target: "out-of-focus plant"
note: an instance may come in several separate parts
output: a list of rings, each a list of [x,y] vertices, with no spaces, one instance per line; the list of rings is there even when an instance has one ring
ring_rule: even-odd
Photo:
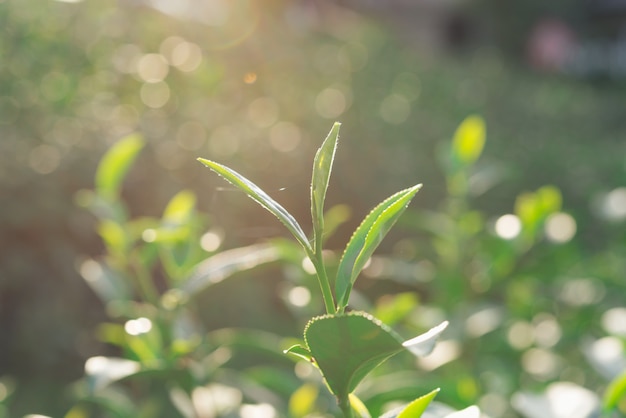
[[[353,234],[344,251],[333,277],[329,274],[324,255],[324,204],[337,145],[340,123],[335,123],[327,137],[315,155],[311,185],[311,209],[313,229],[313,238],[309,238],[295,218],[282,206],[256,185],[237,172],[216,162],[201,158],[198,160],[226,179],[278,218],[302,246],[316,273],[326,309],[326,314],[310,320],[304,329],[304,343],[294,345],[285,351],[314,364],[320,371],[330,392],[335,396],[339,407],[345,417],[370,417],[370,412],[354,392],[355,388],[368,374],[388,358],[405,349],[419,357],[430,353],[435,344],[435,340],[447,326],[446,320],[425,333],[406,341],[379,320],[364,311],[346,312],[354,283],[383,239],[402,214],[422,185],[417,185],[398,192],[382,202],[368,214]],[[420,417],[437,393],[437,389],[386,415],[388,417]],[[479,416],[475,407],[467,410],[462,416]]]
[[[121,194],[123,181],[144,143],[139,135],[131,135],[117,142],[103,157],[97,169],[94,190],[83,190],[77,194],[77,203],[90,209],[98,219],[98,231],[107,252],[99,259],[85,259],[80,266],[81,275],[106,306],[111,321],[100,326],[97,333],[100,340],[118,347],[122,357],[90,357],[85,363],[85,377],[76,385],[80,400],[66,416],[74,418],[89,416],[98,411],[106,416],[139,417],[180,415],[186,417],[222,415],[233,411],[255,398],[245,391],[255,391],[254,379],[226,372],[224,366],[231,358],[231,346],[246,346],[256,351],[270,351],[268,347],[279,347],[279,342],[270,335],[253,331],[246,332],[224,329],[207,333],[198,319],[192,301],[199,292],[237,273],[281,258],[280,247],[271,243],[254,245],[216,253],[221,238],[212,231],[207,232],[207,219],[196,211],[196,196],[190,191],[181,191],[169,201],[161,217],[131,217]]]

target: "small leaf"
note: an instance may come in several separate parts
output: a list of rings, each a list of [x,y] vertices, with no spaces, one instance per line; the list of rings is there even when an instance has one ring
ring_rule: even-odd
[[[194,193],[188,190],[183,190],[175,195],[168,203],[164,211],[162,219],[163,223],[169,226],[178,226],[187,223],[193,214],[196,203],[196,197]]]
[[[288,229],[300,243],[304,248],[308,255],[312,254],[312,248],[306,235],[298,223],[292,215],[254,183],[235,171],[225,166],[215,162],[198,157],[199,161],[223,177],[232,184],[244,192],[251,198],[277,217]]]
[[[85,373],[90,384],[90,388],[92,393],[104,387],[113,382],[137,373],[140,369],[140,363],[126,359],[110,357],[96,356],[88,359],[85,364]]]
[[[432,351],[440,334],[448,327],[448,321],[445,321],[426,332],[410,340],[406,341],[401,345],[415,355],[419,357],[427,355]]]
[[[420,418],[428,406],[438,393],[441,389],[435,389],[429,393],[415,400],[406,406],[399,414],[396,418]]]
[[[111,201],[118,199],[121,184],[138,153],[144,147],[144,141],[137,133],[123,138],[113,145],[106,153],[101,160],[96,172],[95,183],[95,187],[98,194],[107,200]]]
[[[313,225],[315,245],[320,245],[322,241],[322,236],[324,228],[324,203],[337,145],[339,131],[341,124],[336,121],[327,137],[315,155],[311,187],[311,209]],[[321,251],[321,248],[316,248],[315,251]]]
[[[421,189],[421,184],[401,191],[388,198],[372,210],[365,218],[361,224],[355,231],[344,252],[337,271],[336,288],[337,301],[340,308],[347,306],[352,287],[359,274],[375,250],[398,219],[414,196]]]
[[[368,373],[392,355],[402,350],[402,340],[394,332],[379,321],[364,312],[352,312],[348,314],[328,315],[312,319],[307,325],[305,331],[305,340],[310,352],[323,375],[331,391],[340,399],[345,399]]]
[[[269,244],[259,244],[255,245],[223,251],[212,256],[199,264],[189,278],[183,281],[180,285],[180,289],[188,296],[194,295],[208,286],[219,282],[239,272],[251,269],[260,265],[278,260],[280,257],[280,252],[276,246]]]
[[[364,403],[354,394],[352,392],[349,396],[349,401],[353,412],[357,414],[356,416],[360,418],[371,418],[371,415]]]
[[[603,398],[603,408],[605,411],[609,411],[616,407],[618,403],[626,394],[626,370],[620,375],[610,382],[604,393]]]
[[[286,354],[291,354],[301,358],[308,361],[312,361],[314,359],[313,358],[309,350],[304,347],[300,345],[294,345],[283,351]]]
[[[469,116],[459,126],[455,133],[452,144],[452,153],[453,161],[457,162],[464,166],[468,166],[472,164],[478,159],[482,152],[484,146],[486,134],[485,133],[485,122],[480,116]]]

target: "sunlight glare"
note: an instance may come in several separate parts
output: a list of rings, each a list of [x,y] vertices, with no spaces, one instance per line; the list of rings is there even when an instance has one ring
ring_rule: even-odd
[[[522,225],[520,219],[515,215],[511,214],[507,214],[502,216],[496,221],[495,226],[495,231],[498,236],[504,239],[509,240],[516,238],[522,230]]]
[[[565,243],[569,241],[574,237],[577,228],[575,219],[570,215],[562,212],[550,215],[546,221],[545,226],[545,233],[548,240],[555,243]]]
[[[152,329],[152,323],[149,318],[141,317],[136,319],[130,320],[125,323],[124,328],[127,334],[135,336],[147,333]]]

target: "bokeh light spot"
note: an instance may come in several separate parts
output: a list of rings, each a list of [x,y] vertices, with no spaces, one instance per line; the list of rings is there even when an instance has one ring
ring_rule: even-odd
[[[310,302],[311,298],[311,294],[308,288],[301,286],[297,286],[289,290],[288,295],[288,299],[291,304],[297,307],[304,307]]]
[[[498,236],[503,239],[510,240],[516,238],[519,234],[521,232],[522,226],[520,219],[516,215],[510,214],[506,214],[497,219],[495,226],[495,231]]]
[[[318,94],[315,100],[315,108],[318,114],[324,118],[331,119],[338,117],[347,109],[347,101],[343,92],[335,88],[326,88]]]
[[[548,217],[545,224],[545,233],[547,239],[555,243],[565,243],[571,240],[574,236],[576,232],[576,221],[571,215],[564,213],[555,213]]]
[[[243,80],[245,84],[254,84],[257,80],[257,74],[253,72],[249,72],[244,75]]]
[[[115,69],[121,73],[130,74],[137,71],[138,63],[143,55],[140,47],[134,44],[126,44],[117,48],[112,55],[112,62]]]
[[[28,161],[31,168],[36,172],[40,174],[50,174],[58,168],[61,160],[61,155],[58,149],[53,146],[44,144],[36,147],[31,150]]]
[[[549,350],[537,348],[531,348],[522,355],[521,361],[523,369],[534,377],[539,380],[547,380],[556,377],[558,374],[561,362],[559,357]]]
[[[525,321],[518,321],[511,325],[507,333],[507,339],[511,347],[520,350],[527,348],[533,344],[534,340],[534,330],[533,325]]]
[[[380,105],[379,111],[382,118],[388,123],[396,125],[400,124],[406,121],[410,114],[411,108],[409,101],[403,96],[396,94],[392,94],[383,99]]]
[[[144,83],[141,88],[140,93],[140,97],[143,103],[147,106],[154,109],[160,108],[164,106],[169,101],[170,97],[170,89],[166,82],[161,81],[154,83]]]
[[[152,323],[149,318],[142,317],[127,321],[124,326],[125,332],[130,335],[135,336],[147,333],[152,329]]]
[[[191,72],[197,69],[201,64],[203,56],[201,48],[196,44],[189,42],[181,42],[172,50],[171,63],[182,72]]]
[[[559,298],[568,305],[575,306],[580,306],[589,305],[598,301],[605,295],[605,287],[597,280],[585,278],[569,278],[563,285],[559,293]]]
[[[601,322],[603,327],[605,331],[611,334],[622,337],[626,337],[626,308],[622,307],[608,309],[602,316]]]
[[[202,235],[201,240],[201,246],[205,251],[209,252],[213,252],[217,250],[220,246],[222,242],[222,234],[217,231],[210,231]]]
[[[242,418],[274,418],[278,417],[276,409],[272,405],[265,403],[254,405],[242,405],[239,410],[240,416]]]
[[[537,345],[545,348],[549,348],[555,346],[562,336],[561,327],[553,316],[548,314],[539,314],[534,320],[534,339]]]
[[[349,42],[340,48],[338,52],[338,63],[346,70],[352,72],[358,71],[364,68],[368,61],[368,50],[364,45],[358,42]]]
[[[211,152],[221,157],[228,157],[234,155],[239,149],[240,144],[238,132],[232,126],[222,126],[215,129],[211,135],[209,141],[209,148]]]
[[[267,97],[261,97],[254,100],[248,107],[248,119],[255,125],[260,128],[266,128],[272,126],[277,121],[279,114],[279,107],[277,102],[273,98]]]
[[[150,83],[155,83],[163,81],[166,77],[169,71],[169,66],[167,60],[160,54],[151,53],[142,56],[137,63],[137,75],[144,81]]]
[[[312,261],[307,257],[304,257],[302,261],[301,265],[304,271],[307,273],[312,275],[316,273],[315,267]]]
[[[604,200],[603,207],[603,212],[606,218],[614,221],[618,221],[626,219],[626,187],[621,187],[613,190],[607,194]]]
[[[416,100],[419,96],[421,91],[421,83],[419,77],[415,73],[409,72],[404,72],[396,76],[392,84],[392,92],[396,94],[400,95],[406,98],[407,100],[412,101]]]
[[[272,127],[270,131],[270,143],[273,148],[281,152],[288,152],[294,150],[299,144],[301,140],[301,135],[300,128],[296,125],[290,122],[279,122]]]
[[[207,131],[201,123],[194,121],[189,121],[181,125],[177,132],[176,141],[182,148],[191,151],[197,151],[205,145],[207,138]]]

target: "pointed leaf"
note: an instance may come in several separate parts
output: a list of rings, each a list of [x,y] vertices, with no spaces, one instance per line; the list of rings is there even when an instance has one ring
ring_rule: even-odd
[[[324,226],[324,203],[335,154],[337,145],[339,131],[341,124],[336,121],[327,137],[315,155],[311,187],[311,208],[313,227],[315,240],[314,241],[316,246],[322,244],[322,237]],[[322,248],[316,248],[319,252]]]
[[[609,411],[615,408],[618,403],[622,398],[626,396],[626,370],[618,376],[613,380],[610,383],[606,389],[602,401],[604,411]]]
[[[402,344],[405,348],[415,355],[419,357],[427,355],[432,351],[440,334],[445,330],[448,325],[448,321],[445,321],[440,324],[432,328],[427,332],[407,341]]]
[[[137,155],[144,145],[144,141],[137,133],[123,138],[114,144],[106,153],[101,160],[96,171],[95,183],[95,187],[98,194],[107,200],[112,201],[118,198],[121,185],[124,178]]]
[[[397,418],[420,418],[428,406],[438,393],[441,389],[435,389],[429,393],[415,400],[406,406],[397,416]]]
[[[222,281],[238,272],[254,268],[259,265],[275,261],[281,257],[279,249],[275,246],[270,244],[258,244],[255,245],[223,251],[207,259],[198,265],[188,279],[181,283],[180,288],[186,296],[192,296],[208,286]]]
[[[360,418],[371,418],[371,414],[365,405],[355,394],[351,393],[349,396],[349,400],[353,413],[357,414],[356,416]]]
[[[308,361],[312,361],[313,358],[309,350],[302,346],[298,344],[299,345],[294,345],[285,350],[284,351],[285,354],[291,354],[301,358]]]
[[[288,229],[301,244],[309,256],[312,252],[312,248],[306,235],[298,223],[292,215],[254,183],[235,171],[225,166],[215,162],[198,157],[199,161],[223,177],[232,184],[246,193],[251,198],[277,217]]]
[[[455,133],[452,144],[452,160],[459,163],[463,166],[468,166],[472,164],[478,159],[482,152],[484,146],[486,134],[485,133],[485,122],[480,116],[469,116],[459,126]]]
[[[353,312],[348,314],[328,315],[312,319],[307,325],[305,332],[306,343],[313,358],[323,375],[331,391],[339,398],[345,399],[368,373],[389,357],[402,350],[402,341],[394,332],[379,321],[364,312]]]
[[[348,304],[349,297],[353,284],[361,271],[375,250],[398,219],[414,196],[421,189],[421,184],[396,193],[381,203],[368,214],[354,233],[344,252],[338,268],[336,283],[336,295],[339,306],[343,308]]]

